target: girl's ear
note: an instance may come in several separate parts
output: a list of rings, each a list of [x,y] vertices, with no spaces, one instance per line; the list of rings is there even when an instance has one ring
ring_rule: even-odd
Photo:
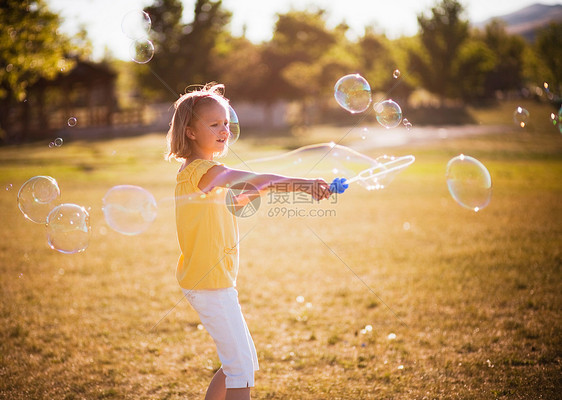
[[[195,140],[195,136],[194,132],[192,128],[188,126],[186,129],[185,133],[188,138],[192,140]]]

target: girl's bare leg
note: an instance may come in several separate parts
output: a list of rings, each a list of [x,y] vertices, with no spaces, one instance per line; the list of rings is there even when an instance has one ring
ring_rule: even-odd
[[[226,377],[221,367],[215,374],[213,378],[210,383],[206,393],[205,400],[224,400],[227,392],[225,385],[225,379]]]
[[[226,391],[226,395],[225,400],[250,400],[251,398],[250,393],[250,389],[248,386],[247,388],[227,389]]]
[[[221,367],[215,374],[213,378],[210,383],[206,393],[205,400],[249,400],[251,399],[249,387],[245,388],[226,389],[225,382],[226,376]]]

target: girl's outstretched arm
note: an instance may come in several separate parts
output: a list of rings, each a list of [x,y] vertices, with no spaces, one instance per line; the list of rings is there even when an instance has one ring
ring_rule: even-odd
[[[263,174],[229,168],[221,165],[218,165],[211,168],[203,175],[198,185],[201,190],[207,192],[211,190],[215,187],[231,187],[238,183],[248,183],[256,187],[259,191],[263,191],[267,189],[284,192],[295,192],[300,191],[308,193],[316,200],[326,199],[331,195],[330,186],[324,179],[312,179],[291,177],[275,174]]]

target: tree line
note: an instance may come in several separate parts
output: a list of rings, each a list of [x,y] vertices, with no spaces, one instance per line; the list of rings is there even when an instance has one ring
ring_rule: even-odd
[[[431,93],[441,102],[450,99],[465,103],[473,103],[495,97],[497,93],[514,91],[548,82],[550,92],[562,93],[562,24],[551,24],[540,31],[534,43],[528,43],[520,36],[508,34],[503,23],[496,19],[482,29],[472,28],[464,15],[464,6],[459,0],[441,0],[426,12],[418,15],[418,32],[415,36],[390,39],[368,26],[359,38],[349,39],[349,26],[343,21],[333,28],[327,25],[327,11],[322,9],[294,10],[278,15],[272,38],[266,42],[255,45],[244,36],[233,36],[228,29],[232,13],[224,8],[220,0],[197,0],[194,7],[194,20],[188,23],[182,23],[183,6],[180,0],[156,0],[145,9],[152,21],[151,39],[155,48],[155,56],[148,64],[134,66],[134,83],[142,97],[148,101],[172,101],[190,85],[216,81],[226,84],[231,99],[271,104],[279,100],[297,100],[304,104],[316,102],[319,98],[330,98],[334,83],[342,76],[351,73],[359,73],[367,79],[375,92],[389,93],[406,100],[415,89],[422,88]],[[58,32],[60,17],[48,10],[43,0],[0,0],[0,85],[0,124],[11,103],[25,101],[28,89],[41,78],[49,78],[70,67],[76,59],[87,58],[91,53],[91,46],[84,31],[70,38]],[[395,69],[402,71],[399,86],[393,75]]]
[[[468,103],[492,97],[499,91],[516,91],[529,85],[549,83],[550,89],[559,92],[562,88],[562,24],[552,24],[539,32],[535,44],[527,43],[521,36],[508,34],[502,21],[494,20],[483,29],[473,29],[464,17],[464,6],[458,0],[443,0],[418,17],[418,35],[392,40],[368,26],[362,36],[354,40],[348,38],[349,27],[343,22],[332,28],[327,27],[327,12],[322,9],[300,11],[294,10],[278,15],[272,39],[264,43],[254,44],[245,38],[232,36],[227,29],[232,13],[223,9],[221,1],[196,0],[193,23],[181,24],[182,5],[180,0],[157,0],[145,10],[153,20],[153,40],[156,50],[156,56],[138,75],[147,96],[164,99],[170,95],[169,90],[151,76],[153,72],[165,78],[168,85],[180,94],[185,90],[186,83],[201,83],[213,80],[224,82],[235,97],[242,99],[271,103],[279,99],[298,100],[327,95],[341,76],[350,73],[359,73],[367,79],[376,91],[387,92],[395,86],[396,80],[391,73],[396,69],[403,71],[399,92],[405,97],[416,88],[423,88],[442,99],[457,99]]]

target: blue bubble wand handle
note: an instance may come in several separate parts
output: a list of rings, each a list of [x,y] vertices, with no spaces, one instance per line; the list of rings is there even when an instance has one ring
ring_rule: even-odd
[[[330,185],[330,189],[332,193],[336,193],[340,194],[345,192],[345,191],[349,186],[348,182],[347,184],[346,182],[346,178],[335,178]]]

